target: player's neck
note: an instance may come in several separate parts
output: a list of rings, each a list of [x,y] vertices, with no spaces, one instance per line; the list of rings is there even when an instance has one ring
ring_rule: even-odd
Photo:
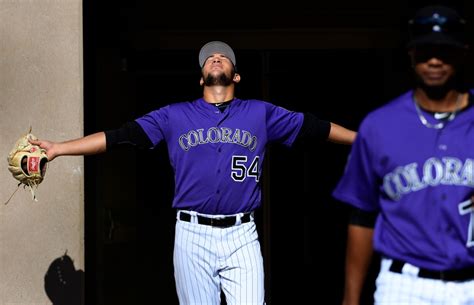
[[[417,88],[414,93],[415,99],[420,107],[426,110],[433,112],[452,112],[457,110],[466,106],[467,102],[467,94],[463,94],[454,89],[447,92],[442,96],[438,96],[434,97],[429,95],[424,89]]]
[[[204,100],[208,103],[214,104],[219,103],[230,101],[234,98],[234,88],[233,84],[229,86],[204,86],[203,95]]]

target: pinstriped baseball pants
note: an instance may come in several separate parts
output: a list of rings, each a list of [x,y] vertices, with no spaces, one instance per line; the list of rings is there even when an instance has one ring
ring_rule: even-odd
[[[429,279],[417,277],[418,268],[408,264],[404,268],[401,274],[389,271],[391,260],[383,258],[381,263],[380,272],[376,281],[376,290],[374,295],[375,305],[474,305],[474,280],[459,282],[447,282],[440,280]]]
[[[173,260],[177,293],[181,305],[220,305],[220,290],[224,291],[228,305],[264,305],[264,278],[263,261],[255,223],[252,216],[252,221],[225,228],[215,227],[177,220]]]

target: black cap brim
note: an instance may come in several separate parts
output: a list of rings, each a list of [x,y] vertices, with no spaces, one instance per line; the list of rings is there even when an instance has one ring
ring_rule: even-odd
[[[407,48],[413,48],[418,46],[427,45],[442,45],[455,47],[460,48],[466,48],[465,44],[458,40],[454,38],[443,33],[433,32],[428,34],[420,36],[414,38],[407,44]]]

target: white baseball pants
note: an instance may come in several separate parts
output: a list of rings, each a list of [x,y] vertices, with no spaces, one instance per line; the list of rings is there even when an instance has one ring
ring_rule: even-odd
[[[174,266],[177,294],[181,305],[220,305],[220,293],[222,288],[228,305],[264,305],[264,278],[263,261],[255,223],[252,217],[250,222],[223,228],[200,224],[196,222],[196,213],[192,213],[191,222],[179,220],[179,210],[178,212],[174,250]],[[209,215],[203,215],[209,217],[216,217]]]
[[[474,280],[465,281],[461,282],[445,281],[434,279],[421,278],[417,276],[418,272],[418,268],[409,264],[405,264],[401,273],[396,273],[389,270],[392,260],[383,258],[381,264],[380,271],[376,280],[376,290],[374,295],[375,305],[474,305]]]

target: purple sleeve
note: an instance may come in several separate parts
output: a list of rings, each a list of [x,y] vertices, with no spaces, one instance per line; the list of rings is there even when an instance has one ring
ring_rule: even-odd
[[[299,112],[290,111],[282,107],[274,105],[270,103],[266,103],[266,122],[268,135],[268,140],[272,142],[275,141],[283,144],[287,146],[291,146],[296,138],[303,123],[304,114]]]
[[[358,132],[356,139],[351,148],[345,170],[333,193],[333,197],[339,200],[357,207],[363,210],[370,211],[379,211],[378,200],[379,192],[378,179],[376,173],[374,173],[373,164],[374,160],[373,151],[370,150],[370,139],[375,139],[376,137],[370,134],[370,128],[362,124]]]
[[[168,114],[169,106],[165,106],[165,107],[155,110],[135,120],[143,129],[153,144],[155,146],[165,139],[165,136],[167,132],[168,126]]]

